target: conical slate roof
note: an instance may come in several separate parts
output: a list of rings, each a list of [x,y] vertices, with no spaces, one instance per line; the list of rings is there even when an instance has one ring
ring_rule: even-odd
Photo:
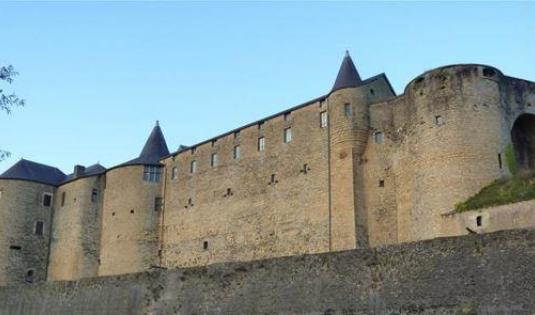
[[[23,159],[21,159],[10,168],[0,175],[0,179],[12,179],[27,180],[41,183],[56,186],[60,184],[66,179],[66,175],[62,171],[57,168],[46,165]]]
[[[359,74],[350,56],[348,51],[346,51],[346,54],[343,60],[337,76],[336,80],[332,89],[332,93],[333,92],[340,89],[359,86],[362,82]]]
[[[164,137],[158,122],[156,124],[148,138],[139,156],[138,157],[121,165],[139,165],[141,164],[146,165],[160,164],[159,160],[164,156],[169,155],[169,151]]]

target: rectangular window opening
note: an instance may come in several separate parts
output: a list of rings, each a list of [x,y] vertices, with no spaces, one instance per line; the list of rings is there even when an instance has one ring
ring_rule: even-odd
[[[347,104],[344,104],[344,115],[349,118],[352,116],[352,109],[350,104],[349,103],[345,103]]]
[[[66,194],[65,190],[64,192],[62,192],[61,202],[61,206],[63,207],[65,203]]]
[[[46,207],[50,207],[52,203],[52,194],[48,193],[44,193],[43,196],[42,201],[42,205]]]
[[[292,132],[291,128],[288,128],[284,129],[284,142],[287,143],[291,142],[292,140]]]
[[[9,248],[12,250],[21,250],[21,246],[15,245],[11,245]]]
[[[208,243],[209,242],[205,241],[203,243],[203,249],[206,250],[208,249]]]
[[[502,169],[503,167],[503,163],[501,153],[498,153],[498,158],[499,168]]]
[[[240,150],[240,146],[235,146],[233,150],[233,158],[235,159],[239,159],[241,154]]]
[[[43,235],[44,231],[44,222],[42,221],[36,221],[35,227],[35,231],[34,231],[36,235],[41,236]]]
[[[162,207],[162,198],[160,197],[155,197],[154,202],[154,211],[160,211]]]
[[[322,111],[324,112],[320,112],[320,127],[323,128],[327,127],[328,126],[327,113],[326,111]]]
[[[287,112],[289,113],[285,113],[284,116],[284,121],[290,121],[292,117],[291,114],[291,112]]]
[[[379,131],[378,131],[374,133],[374,142],[377,144],[383,144],[384,140],[384,136],[383,132]]]
[[[437,126],[441,126],[445,124],[444,119],[441,115],[437,115],[436,117],[435,115],[435,123]]]
[[[476,226],[480,227],[481,225],[482,227],[482,216],[477,216],[476,219]]]
[[[218,155],[217,153],[213,153],[211,156],[211,167],[216,167],[218,164]]]
[[[379,180],[379,187],[384,187],[384,183],[385,185],[384,181],[385,180]]]
[[[147,165],[144,168],[143,176],[143,180],[149,182],[159,182],[161,177],[161,166]]]
[[[260,137],[259,139],[258,137],[258,151],[264,151],[265,149],[265,139],[264,137]]]
[[[192,160],[194,161],[191,161],[190,168],[190,173],[192,173],[192,174],[197,172],[197,164],[196,160]]]
[[[177,179],[178,175],[178,169],[177,167],[173,167],[172,170],[172,179],[175,180]]]

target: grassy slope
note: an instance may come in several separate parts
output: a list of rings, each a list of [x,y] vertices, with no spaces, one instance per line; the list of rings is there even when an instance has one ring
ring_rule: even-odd
[[[517,202],[533,199],[535,199],[535,178],[534,174],[529,176],[521,177],[515,177],[508,179],[500,179],[485,187],[481,191],[464,202],[460,203],[455,206],[455,210],[459,212],[495,206]]]

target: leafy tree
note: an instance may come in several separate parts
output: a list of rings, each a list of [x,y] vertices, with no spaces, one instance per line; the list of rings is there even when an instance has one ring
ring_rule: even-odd
[[[20,106],[24,106],[25,101],[13,93],[9,94],[4,92],[1,84],[0,87],[0,111],[4,111],[8,114],[10,114],[13,107]],[[0,83],[4,83],[10,84],[13,82],[13,78],[18,75],[13,66],[12,65],[4,66],[0,66]],[[0,150],[0,161],[1,161],[10,155],[9,151]]]

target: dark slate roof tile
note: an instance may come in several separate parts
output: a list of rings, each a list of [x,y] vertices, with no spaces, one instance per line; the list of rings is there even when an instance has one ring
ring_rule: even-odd
[[[361,85],[362,81],[358,72],[350,56],[348,51],[346,51],[346,54],[343,60],[340,68],[335,82],[331,92],[341,89],[351,87],[355,87]]]
[[[50,185],[56,186],[60,184],[65,180],[66,176],[62,171],[57,168],[27,160],[21,159],[10,168],[0,175],[0,179],[15,179],[32,181]]]

